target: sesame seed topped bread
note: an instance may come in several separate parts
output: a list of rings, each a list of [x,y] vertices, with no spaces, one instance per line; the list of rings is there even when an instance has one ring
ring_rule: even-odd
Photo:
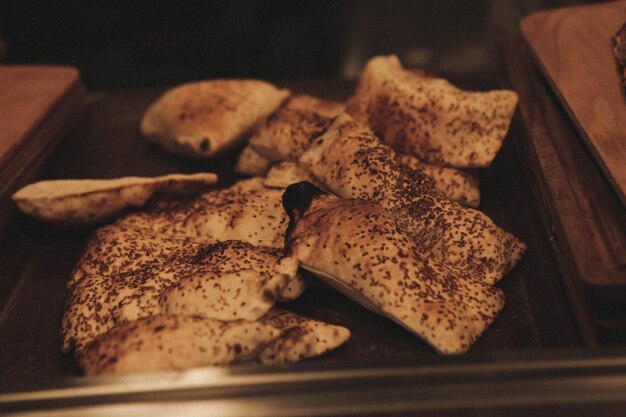
[[[282,334],[268,345],[258,356],[257,361],[263,364],[271,364],[296,362],[308,358],[322,355],[336,348],[346,342],[350,336],[350,331],[344,327],[330,324],[308,318],[283,309],[275,307],[260,319],[261,322],[281,330]]]
[[[268,344],[280,336],[281,331],[264,323],[243,321],[225,322],[193,316],[181,316],[155,315],[122,324],[101,335],[75,356],[77,361],[87,375],[116,374],[136,372],[180,370],[201,366],[221,366],[253,360]]]
[[[288,253],[299,260],[302,266],[362,305],[395,321],[424,340],[442,354],[462,353],[467,350],[495,319],[504,305],[504,297],[501,291],[456,269],[439,262],[431,257],[430,253],[410,238],[383,207],[373,202],[353,199],[340,199],[323,193],[311,184],[300,183],[289,186],[284,195],[283,203],[291,219],[286,245]]]
[[[399,163],[395,152],[376,137],[368,127],[353,120],[348,115],[344,114],[337,118],[327,132],[316,139],[309,150],[301,156],[300,163],[333,193],[341,198],[355,198],[374,201],[389,211],[398,223],[419,246],[429,251],[432,257],[455,268],[461,268],[491,284],[495,283],[519,261],[525,249],[525,245],[509,233],[500,228],[484,214],[476,210],[464,207],[448,199],[437,190],[434,181],[421,171],[408,169]]]
[[[419,169],[433,180],[437,189],[444,195],[451,200],[468,207],[477,208],[480,204],[480,193],[478,176],[476,172],[466,169],[453,168],[424,163],[414,156],[406,154],[398,154],[398,161],[402,164],[414,170]]]
[[[428,163],[456,167],[488,167],[499,150],[509,127],[518,99],[515,91],[499,90],[484,92],[472,92],[460,90],[444,79],[431,77],[417,71],[405,70],[395,55],[373,57],[366,65],[360,76],[356,91],[347,103],[346,110],[353,118],[368,125],[383,140],[399,152],[413,155]]]
[[[285,161],[274,164],[267,173],[264,180],[265,186],[275,188],[285,188],[294,183],[305,181],[312,183],[321,188],[322,186],[313,175],[297,163]]]
[[[313,139],[323,133],[330,126],[333,118],[344,111],[344,104],[336,102],[322,100],[306,95],[294,95],[288,99],[282,107],[268,119],[266,123],[251,137],[249,143],[259,154],[273,161],[296,161],[301,154],[306,150]]]
[[[264,176],[270,168],[273,162],[258,153],[252,146],[248,144],[240,151],[234,170],[235,172],[241,175],[254,176]]]
[[[234,148],[244,141],[290,94],[288,90],[281,90],[266,82],[258,80],[211,80],[184,84],[169,90],[148,108],[141,123],[141,131],[149,139],[158,143],[166,149],[179,155],[202,159],[214,157]]]
[[[98,335],[122,323],[160,313],[200,315],[221,320],[256,320],[268,311],[277,299],[294,299],[304,291],[305,281],[297,275],[298,262],[294,259],[283,257],[281,251],[269,248],[260,248],[240,241],[228,241],[202,246],[193,253],[197,245],[181,246],[167,238],[141,231],[122,227],[117,229],[119,233],[108,233],[104,239],[96,233],[87,252],[104,254],[107,249],[114,249],[111,254],[96,260],[87,255],[83,256],[84,268],[80,262],[76,269],[86,270],[94,273],[85,273],[70,286],[62,326],[63,344],[65,351],[73,347],[78,350]],[[116,259],[112,268],[96,268],[98,263],[107,264],[107,256]]]
[[[81,226],[97,224],[129,209],[143,206],[156,192],[185,193],[196,191],[213,184],[217,181],[217,175],[210,173],[199,173],[190,175],[175,174],[151,178],[129,177],[114,179],[105,179],[51,180],[37,182],[24,187],[13,194],[12,199],[24,213],[42,221],[63,226]]]
[[[260,246],[283,248],[285,230],[288,223],[288,219],[281,205],[282,190],[266,188],[263,184],[263,178],[254,178],[237,182],[229,188],[207,192],[189,201],[176,202],[159,207],[154,210],[129,214],[118,220],[119,225],[147,230],[170,236],[206,238],[214,241],[239,240]]]

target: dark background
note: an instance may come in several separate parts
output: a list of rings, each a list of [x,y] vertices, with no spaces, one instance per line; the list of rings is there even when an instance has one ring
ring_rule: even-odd
[[[392,53],[398,54],[406,66],[420,67],[442,76],[455,78],[473,76],[488,77],[495,60],[495,44],[500,37],[518,33],[518,22],[522,16],[537,10],[581,3],[573,0],[476,0],[468,1],[436,0],[341,1],[313,0],[167,1],[128,0],[124,1],[46,1],[0,0],[0,32],[5,44],[3,63],[51,63],[71,65],[79,68],[89,89],[94,90],[170,85],[192,80],[221,77],[252,77],[273,80],[328,77],[356,78],[365,60],[373,55]]]

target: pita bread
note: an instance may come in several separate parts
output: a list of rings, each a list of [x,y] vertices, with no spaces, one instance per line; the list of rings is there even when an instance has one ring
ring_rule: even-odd
[[[264,182],[265,187],[277,188],[281,188],[283,189],[292,184],[305,181],[312,183],[321,188],[322,186],[316,178],[305,169],[296,163],[292,162],[284,161],[273,165],[267,173]]]
[[[167,150],[179,155],[202,159],[214,157],[234,148],[244,141],[270,114],[274,112],[289,95],[289,90],[281,90],[266,82],[257,80],[211,80],[181,85],[168,91],[147,109],[141,124],[141,131],[149,139],[158,143]]]
[[[73,347],[78,351],[96,337],[119,324],[160,313],[179,314],[200,314],[206,317],[224,320],[256,320],[267,312],[277,299],[294,299],[304,291],[306,283],[297,273],[298,264],[296,260],[282,256],[279,251],[268,248],[258,248],[242,242],[230,241],[203,246],[193,254],[191,247],[179,252],[179,242],[142,231],[120,228],[118,234],[110,233],[103,238],[97,234],[88,252],[101,253],[113,246],[114,251],[97,260],[88,255],[83,256],[77,269],[83,271],[82,276],[70,286],[62,325],[63,349],[67,351]],[[98,267],[99,263],[107,264],[109,259],[113,260],[111,268]],[[161,249],[150,251],[161,243],[165,243]]]
[[[152,232],[130,228],[116,223],[98,228],[88,241],[71,275],[67,285],[69,289],[85,276],[94,275],[108,276],[141,270],[159,263],[166,263],[192,260],[200,250],[206,247],[212,240],[186,237],[181,238],[163,235]]]
[[[420,246],[429,251],[434,258],[453,267],[463,269],[472,274],[482,276],[486,283],[494,284],[520,260],[526,246],[509,233],[500,228],[484,214],[451,201],[438,192],[432,179],[419,170],[409,170],[398,163],[396,152],[376,138],[367,126],[360,124],[345,114],[337,118],[325,134],[316,139],[309,150],[300,157],[300,164],[316,176],[334,194],[343,198],[356,198],[377,202],[391,213],[398,223]]]
[[[238,157],[234,170],[237,173],[241,175],[258,176],[262,176],[266,174],[270,168],[273,162],[261,155],[251,146],[249,144],[243,148]]]
[[[100,336],[76,356],[77,362],[87,375],[116,374],[136,372],[181,370],[201,366],[220,366],[251,361],[270,343],[282,333],[278,330],[264,323],[243,321],[227,322],[191,316],[178,316],[157,315],[126,323],[114,328]]]
[[[509,127],[518,99],[515,91],[499,90],[484,92],[472,92],[460,90],[445,80],[427,76],[420,72],[404,70],[396,55],[374,57],[366,65],[361,75],[354,95],[347,103],[346,110],[355,120],[365,123],[385,142],[399,152],[413,155],[430,164],[459,167],[488,167],[499,150]]]
[[[291,224],[286,243],[288,253],[299,260],[302,266],[362,305],[393,320],[422,338],[439,352],[445,354],[461,353],[467,350],[496,318],[505,303],[502,291],[435,260],[426,249],[417,244],[399,227],[389,213],[376,203],[362,200],[340,199],[323,194],[311,184],[301,183],[289,187],[284,194],[284,205],[291,218]]]
[[[86,179],[82,180],[55,180],[43,181],[31,184],[19,190],[12,196],[13,200],[24,213],[45,222],[65,226],[80,226],[96,224],[121,213],[127,209],[141,207],[152,197],[155,192],[192,192],[213,184],[217,181],[217,176],[212,173],[201,173],[190,175],[175,174],[152,178],[130,177],[107,180]]]
[[[478,208],[480,201],[480,193],[478,176],[475,171],[466,170],[455,168],[439,166],[425,163],[411,155],[403,154],[405,155],[398,155],[398,161],[402,164],[412,169],[419,169],[433,180],[437,189],[445,196],[451,200],[468,207]]]
[[[132,213],[118,220],[119,225],[155,232],[169,236],[204,238],[214,241],[239,240],[258,246],[282,248],[284,244],[284,233],[288,223],[288,219],[281,205],[282,190],[265,188],[262,177],[241,181],[226,189],[214,190],[198,196],[191,201],[177,202],[159,207],[153,211]]]
[[[270,343],[258,356],[257,361],[263,364],[271,364],[297,362],[304,359],[322,355],[336,348],[346,342],[350,336],[350,331],[345,327],[333,325],[301,316],[291,312],[275,307],[260,319],[261,322],[280,330],[282,335]]]
[[[250,139],[249,144],[260,154],[271,161],[296,161],[301,154],[306,150],[313,139],[323,133],[332,123],[332,119],[342,112],[345,106],[341,103],[321,100],[307,95],[296,95],[291,97],[279,110],[270,117],[267,121]]]

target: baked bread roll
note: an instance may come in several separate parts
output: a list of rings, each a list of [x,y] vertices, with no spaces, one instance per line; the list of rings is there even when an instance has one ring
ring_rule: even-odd
[[[360,124],[345,114],[338,117],[326,133],[316,139],[308,151],[300,157],[300,163],[333,193],[341,198],[355,198],[374,201],[389,211],[398,223],[418,245],[428,252],[438,261],[453,267],[463,269],[466,273],[481,277],[486,283],[494,284],[520,260],[526,246],[512,235],[497,226],[484,214],[451,201],[438,192],[432,179],[419,170],[410,170],[398,163],[396,153],[376,137],[367,126]]]
[[[149,139],[159,144],[164,148],[179,155],[202,159],[214,157],[234,148],[243,142],[289,95],[289,91],[279,89],[269,83],[258,80],[236,80],[213,80],[184,84],[168,91],[147,109],[141,123],[141,131]]]
[[[398,154],[398,161],[402,164],[414,170],[419,169],[433,180],[437,189],[445,196],[451,200],[468,207],[477,208],[480,204],[480,193],[479,182],[477,173],[473,171],[424,163],[414,156],[406,154]]]
[[[86,375],[117,374],[136,372],[180,370],[201,366],[217,366],[252,361],[267,345],[280,336],[281,332],[271,326],[258,322],[248,322],[244,321],[226,322],[194,316],[181,316],[156,315],[125,323],[116,327],[101,335],[75,356]]]
[[[25,214],[45,222],[63,226],[80,226],[97,224],[129,209],[143,206],[156,192],[183,193],[194,192],[213,184],[217,181],[217,175],[209,172],[189,175],[175,174],[153,178],[127,177],[116,179],[104,179],[52,180],[33,183],[17,191],[11,198]]]
[[[296,161],[301,154],[307,149],[311,141],[324,132],[332,122],[332,119],[342,112],[345,106],[341,103],[321,100],[307,95],[294,95],[288,99],[284,105],[275,113],[266,122],[250,139],[249,144],[260,154],[271,161]]]
[[[322,355],[336,348],[346,342],[350,336],[350,332],[347,328],[318,321],[275,307],[259,320],[263,323],[268,324],[282,332],[281,336],[272,341],[259,355],[256,360],[263,364],[271,364],[297,362],[304,359]]]
[[[496,318],[504,304],[504,297],[501,291],[455,268],[450,267],[434,259],[427,249],[416,243],[400,228],[386,210],[374,202],[352,199],[340,199],[324,194],[307,182],[288,186],[282,201],[291,219],[286,244],[289,255],[298,259],[302,266],[362,305],[395,321],[424,340],[442,354],[465,352]]]
[[[346,110],[354,119],[366,124],[385,142],[399,152],[413,155],[430,164],[458,167],[488,167],[500,148],[509,127],[518,99],[515,91],[499,90],[484,92],[472,92],[460,90],[444,79],[435,78],[416,71],[404,70],[396,55],[374,57],[366,65],[360,76],[356,91],[347,103]]]

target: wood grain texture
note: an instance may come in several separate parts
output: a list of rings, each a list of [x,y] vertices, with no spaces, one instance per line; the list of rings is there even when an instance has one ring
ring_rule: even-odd
[[[523,44],[512,43],[503,48],[511,86],[519,92],[521,116],[527,135],[519,141],[520,151],[533,191],[545,229],[550,233],[550,243],[573,309],[582,328],[593,327],[594,331],[607,341],[624,340],[623,330],[626,324],[626,210],[615,194],[583,141],[538,68],[534,64],[529,49]]]
[[[623,95],[616,63],[612,50],[611,39],[626,21],[626,0],[603,4],[559,9],[532,14],[521,21],[522,31],[550,82],[580,131],[589,148],[617,193],[622,203],[626,206],[626,100]]]
[[[85,92],[78,73],[75,69],[67,67],[23,66],[0,66],[0,211],[3,215],[0,219],[0,235],[6,226],[14,206],[10,199],[11,194],[26,183],[31,181],[41,170],[46,159],[75,121],[84,100]]]

